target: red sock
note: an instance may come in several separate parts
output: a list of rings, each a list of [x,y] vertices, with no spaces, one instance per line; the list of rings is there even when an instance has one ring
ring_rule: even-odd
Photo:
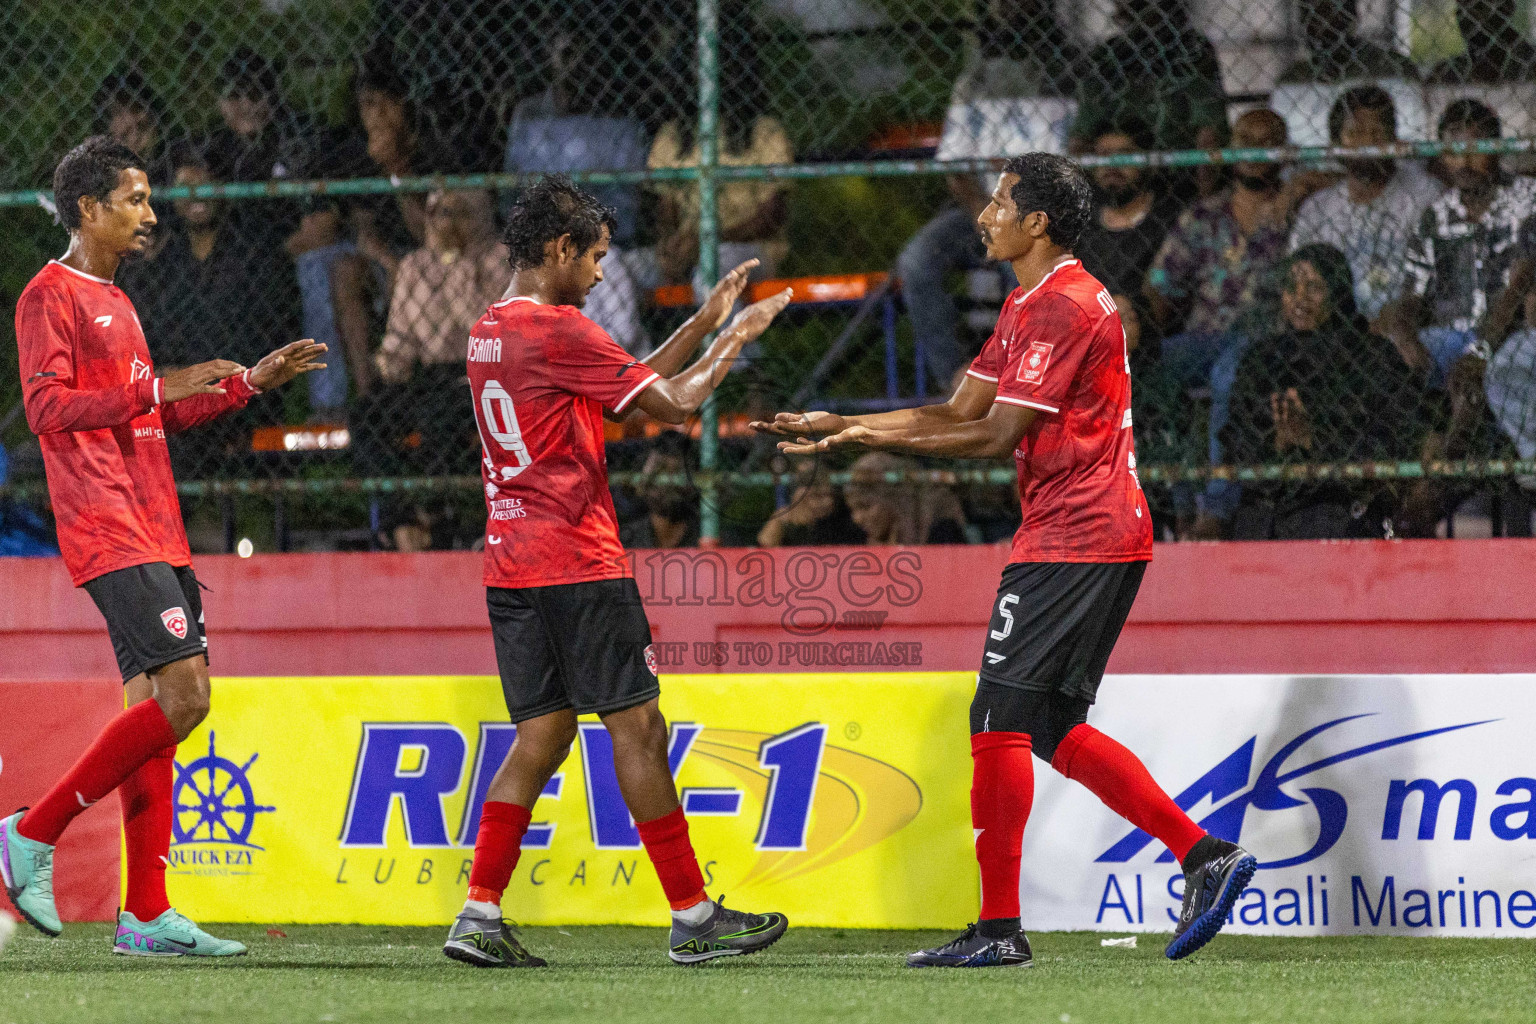
[[[520,845],[531,819],[531,809],[505,802],[487,801],[483,806],[470,877],[468,899],[499,904],[520,857]]]
[[[170,908],[166,888],[167,860],[172,832],[174,765],[175,746],[168,746],[156,753],[119,786],[122,808],[127,886],[123,907],[143,922],[152,921]]]
[[[54,846],[69,823],[87,807],[106,796],[161,749],[178,744],[178,738],[157,702],[152,699],[143,701],[122,712],[108,724],[75,763],[45,796],[25,814],[16,827],[20,835]]]
[[[1126,820],[1165,844],[1181,862],[1189,851],[1206,833],[1180,809],[1152,777],[1144,765],[1130,750],[1087,724],[1078,724],[1060,741],[1051,764],[1058,772],[1088,788],[1108,807]]]
[[[679,807],[669,814],[651,821],[637,824],[638,832],[659,877],[665,894],[673,910],[684,910],[708,898],[704,890],[704,880],[690,841],[688,825],[683,810]]]
[[[1022,838],[1032,805],[1034,787],[1030,735],[1013,732],[985,732],[972,735],[973,773],[971,804],[976,856],[981,869],[982,889],[981,920],[1020,917],[1019,888]]]

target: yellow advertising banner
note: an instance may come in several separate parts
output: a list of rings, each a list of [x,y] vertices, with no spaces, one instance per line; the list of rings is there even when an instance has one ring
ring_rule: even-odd
[[[483,795],[515,736],[494,677],[217,678],[213,714],[178,750],[170,885],[176,905],[202,920],[446,925],[464,900]],[[972,673],[903,673],[890,675],[701,675],[664,677],[662,707],[671,725],[669,755],[710,891],[743,908],[780,910],[798,924],[855,927],[956,927],[976,917],[979,897],[968,810],[969,748],[966,711],[975,681]],[[618,790],[608,736],[595,717],[583,720],[570,756],[538,802],[504,906],[509,917],[528,924],[659,923],[667,905]]]

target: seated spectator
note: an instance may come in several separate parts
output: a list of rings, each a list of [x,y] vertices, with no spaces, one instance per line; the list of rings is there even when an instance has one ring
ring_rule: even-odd
[[[426,245],[406,255],[398,270],[384,337],[374,361],[383,381],[397,384],[409,379],[417,365],[449,365],[462,374],[465,339],[488,305],[502,296],[510,277],[505,247],[497,240],[492,198],[488,192],[474,190],[445,192],[440,190],[429,194],[426,205]]]
[[[1208,199],[1200,200],[1182,214],[1176,227],[1169,233],[1149,270],[1145,292],[1155,325],[1162,333],[1159,373],[1177,390],[1211,385],[1209,424],[1211,462],[1221,462],[1220,431],[1224,423],[1233,374],[1250,337],[1240,320],[1262,315],[1261,310],[1273,303],[1277,288],[1274,272],[1285,251],[1290,194],[1282,185],[1282,165],[1244,162],[1233,166],[1233,186]],[[1285,145],[1285,124],[1274,112],[1262,109],[1246,112],[1234,126],[1233,146],[1258,149]],[[1194,521],[1195,500],[1188,488],[1174,489],[1175,517],[1183,534]],[[1206,501],[1231,500],[1224,481],[1212,481],[1206,490]]]
[[[1160,175],[1146,168],[1101,166],[1091,170],[1097,198],[1097,212],[1073,250],[1088,271],[1107,287],[1119,309],[1130,352],[1139,349],[1144,335],[1156,337],[1143,288],[1146,275],[1167,234],[1180,215],[1180,204],[1163,189]],[[1100,157],[1153,150],[1155,144],[1150,127],[1143,119],[1129,117],[1110,125],[1093,141],[1092,152]]]
[[[202,198],[175,199],[166,238],[151,258],[123,263],[117,282],[134,302],[158,369],[171,369],[223,357],[252,367],[268,352],[294,339],[298,330],[299,299],[292,269],[278,239],[268,232],[244,232],[225,201]],[[208,475],[212,469],[237,470],[248,456],[251,426],[279,410],[254,406],[222,418],[192,434],[172,436],[168,441],[177,473],[192,479]],[[190,145],[173,157],[175,186],[196,186],[215,182],[206,156]]]
[[[1434,424],[1423,380],[1409,370],[1386,339],[1372,333],[1356,308],[1347,258],[1332,246],[1313,244],[1297,250],[1285,261],[1280,324],[1252,345],[1239,364],[1223,440],[1230,459],[1237,464],[1349,462],[1417,457]],[[1232,532],[1236,539],[1322,539],[1383,536],[1392,530],[1399,505],[1390,488],[1338,482],[1302,484],[1245,485]]]
[[[1513,0],[1457,0],[1456,19],[1466,48],[1464,53],[1441,62],[1432,68],[1427,79],[1430,84],[1487,84],[1536,81],[1536,46],[1527,40],[1520,24],[1519,5]]]
[[[621,525],[620,538],[625,549],[697,547],[700,535],[699,492],[690,484],[650,482],[641,485],[640,496],[644,513]],[[692,446],[689,435],[668,429],[658,436],[641,469],[645,476],[686,476]]]
[[[1199,128],[1226,123],[1225,99],[1216,51],[1210,42],[1192,26],[1184,0],[1115,0],[1116,20],[1123,32],[1099,44],[1088,55],[1078,88],[1079,110],[1071,130],[1073,152],[1082,152],[1113,122],[1129,112],[1150,119],[1157,149],[1182,149],[1194,146]]]
[[[939,154],[951,159],[1019,155],[1005,152],[1009,126],[986,122],[972,124],[973,115],[991,102],[1068,97],[1074,86],[1073,58],[1077,55],[1056,22],[1052,8],[1041,0],[1009,0],[989,5],[976,38],[969,44],[965,65],[953,88]],[[934,389],[943,389],[964,364],[957,334],[959,312],[949,290],[949,276],[987,265],[976,221],[996,183],[996,174],[947,176],[946,181],[952,202],[909,240],[898,257],[897,270],[904,301]],[[1010,266],[997,267],[1007,292],[1017,286]]]
[[[1488,312],[1503,303],[1513,265],[1521,256],[1522,229],[1536,208],[1536,181],[1511,178],[1502,172],[1498,155],[1471,153],[1460,155],[1446,153],[1440,159],[1454,186],[1425,210],[1407,240],[1405,296],[1383,308],[1380,325],[1410,367],[1436,383],[1444,382],[1452,366],[1462,355],[1480,344],[1477,328]],[[1476,100],[1464,99],[1450,105],[1440,119],[1438,135],[1442,141],[1463,142],[1500,137],[1500,122],[1492,110]]]
[[[212,173],[221,181],[245,182],[287,178],[308,165],[310,154],[307,127],[282,101],[276,70],[265,58],[243,46],[232,53],[221,68],[220,123],[216,126],[206,148]],[[244,229],[254,230],[265,225],[286,235],[298,220],[297,209],[288,201],[266,200],[239,204],[234,213]],[[281,212],[282,218],[274,218],[274,212]]]
[[[374,362],[382,385],[363,407],[365,437],[378,433],[387,446],[398,446],[400,438],[418,437],[414,452],[401,449],[410,469],[432,473],[451,465],[456,473],[473,471],[479,447],[464,365],[465,340],[488,306],[502,295],[510,277],[505,248],[496,240],[492,198],[482,191],[438,192],[430,194],[426,210],[426,245],[406,255],[396,273],[387,326]]]
[[[797,486],[788,504],[776,510],[757,535],[757,542],[760,547],[857,545],[863,541],[865,534],[853,521],[848,507],[841,494],[826,479],[813,479]]]
[[[1297,6],[1307,53],[1287,68],[1279,78],[1277,84],[1338,83],[1353,79],[1400,79],[1417,82],[1420,77],[1418,68],[1409,57],[1357,36],[1357,0],[1299,0]]]
[[[773,115],[750,24],[740,11],[726,17],[720,45],[732,58],[722,64],[717,152],[721,166],[793,163],[794,150],[783,124]],[[721,184],[717,190],[719,239],[718,264],[721,272],[753,258],[759,261],[753,280],[776,278],[788,249],[788,183],[783,181],[741,181]],[[698,186],[693,183],[654,186],[658,198],[656,256],[663,283],[692,282],[697,301],[702,302],[708,291],[698,270]],[[695,104],[684,102],[679,116],[664,123],[651,145],[647,165],[653,169],[697,166],[700,158]],[[695,88],[685,94],[694,98]]]
[[[1376,317],[1386,303],[1402,294],[1408,237],[1426,208],[1444,189],[1413,161],[1398,162],[1386,157],[1344,160],[1345,179],[1309,197],[1301,204],[1289,238],[1292,252],[1321,242],[1342,251],[1350,261],[1358,310],[1368,319]],[[1389,145],[1397,140],[1395,114],[1391,96],[1377,86],[1360,86],[1343,93],[1329,115],[1329,137],[1334,145],[1352,147]]]
[[[912,460],[882,452],[870,452],[857,459],[850,468],[852,479],[845,489],[847,505],[853,521],[865,534],[865,543],[872,545],[961,544],[968,543],[963,509],[952,489],[945,486],[889,482],[886,474],[915,471],[919,468]]]
[[[632,109],[625,107],[621,88],[608,64],[596,58],[597,43],[585,29],[557,25],[545,34],[548,89],[520,101],[512,113],[503,167],[509,173],[535,173],[645,170],[649,146],[644,124]],[[591,191],[614,211],[617,227],[604,268],[605,281],[590,293],[584,312],[629,351],[643,350],[648,344],[639,321],[638,292],[626,251],[636,245],[639,210],[639,187],[631,185],[593,186]]]
[[[152,185],[168,184],[173,174],[163,106],[152,88],[137,68],[130,67],[116,70],[102,81],[93,100],[93,108],[96,114],[96,133],[108,135],[136,152],[145,162],[144,170]]]

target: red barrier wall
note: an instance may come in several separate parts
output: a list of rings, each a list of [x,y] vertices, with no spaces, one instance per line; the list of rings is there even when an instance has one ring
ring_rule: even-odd
[[[1114,673],[1405,673],[1530,671],[1536,663],[1536,542],[1474,541],[1161,545],[1109,668]],[[923,548],[635,552],[636,579],[651,618],[663,670],[798,671],[838,666],[856,671],[974,670],[1006,547],[933,547]],[[495,670],[477,554],[438,553],[418,555],[321,554],[198,558],[215,671],[217,675],[492,674]],[[0,813],[35,799],[121,705],[116,667],[98,612],[55,560],[0,559]],[[86,812],[67,836],[59,854],[61,910],[67,919],[109,919],[117,898],[116,798]]]
[[[1522,540],[1396,542],[1205,544],[1160,546],[1109,670],[1113,672],[1497,672],[1536,667],[1536,544]],[[906,549],[809,549],[635,552],[636,575],[666,667],[701,669],[696,643],[725,642],[725,669],[798,670],[829,649],[782,645],[882,643],[885,649],[830,648],[849,668],[880,671],[901,658],[919,657],[922,669],[974,669],[1005,548],[956,546]],[[199,557],[215,672],[222,675],[489,673],[495,670],[476,553],[322,554]],[[106,680],[117,674],[98,612],[84,592],[73,589],[59,562],[0,558],[0,679]],[[764,649],[732,647],[745,642],[768,643],[768,664],[752,659]]]

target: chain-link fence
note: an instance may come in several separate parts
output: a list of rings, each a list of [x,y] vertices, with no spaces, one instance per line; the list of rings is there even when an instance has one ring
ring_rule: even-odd
[[[616,500],[633,544],[989,540],[1004,538],[1018,521],[1010,469],[884,459],[797,470],[744,425],[774,408],[887,409],[944,398],[986,338],[1013,280],[1009,268],[984,261],[973,223],[1000,157],[1041,149],[1079,155],[1094,178],[1101,209],[1076,252],[1116,297],[1131,345],[1140,467],[1162,538],[1430,535],[1485,521],[1492,532],[1530,534],[1531,507],[1521,483],[1536,467],[1536,298],[1532,298],[1536,183],[1524,177],[1536,120],[1536,63],[1527,7],[1510,0],[1302,0],[1266,6],[1219,0],[771,0],[749,3],[552,0],[181,0],[124,6],[82,1],[16,6],[0,17],[0,288],[8,303],[64,242],[46,188],[58,157],[92,131],[118,136],[146,159],[160,221],[150,255],[120,268],[160,369],[221,357],[247,362],[301,335],[330,344],[330,368],[170,444],[194,547],[226,551],[246,536],[267,547],[468,546],[482,533],[478,443],[463,377],[463,338],[510,277],[498,247],[498,215],[528,174],[571,172],[617,210],[619,231],[586,311],[637,356],[663,340],[727,268],[756,258],[755,288],[793,278],[798,296],[685,437],[634,418],[610,428]],[[0,552],[48,535],[40,459],[22,416],[13,344],[4,345],[0,437],[8,463]]]

